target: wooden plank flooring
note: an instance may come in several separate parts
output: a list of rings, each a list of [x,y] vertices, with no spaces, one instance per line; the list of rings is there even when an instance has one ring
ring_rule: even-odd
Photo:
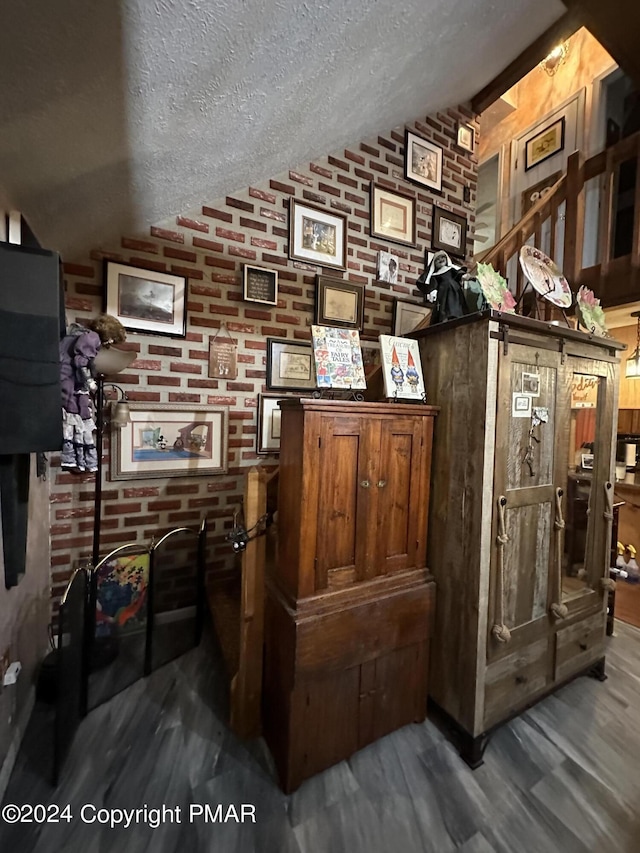
[[[638,806],[638,775],[640,764],[640,631],[617,621],[615,635],[608,640],[606,683],[581,677],[494,733],[486,752],[484,766],[473,772],[462,762],[451,744],[432,721],[403,728],[308,782],[288,798],[276,786],[271,759],[261,739],[242,744],[227,730],[219,654],[209,642],[132,686],[90,714],[80,726],[58,789],[53,791],[36,767],[48,745],[36,726],[27,737],[3,802],[70,805],[75,818],[70,823],[12,826],[0,822],[0,850],[9,853],[176,853],[191,850],[201,853],[427,853],[513,851],[528,853],[629,853],[640,850],[640,810]],[[100,808],[182,807],[182,822],[152,829],[143,824],[117,829],[82,822],[78,813],[85,802]],[[255,804],[256,823],[189,823],[188,808],[191,803]]]

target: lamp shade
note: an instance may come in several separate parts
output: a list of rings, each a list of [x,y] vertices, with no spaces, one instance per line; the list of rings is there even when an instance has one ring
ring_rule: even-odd
[[[116,374],[120,372],[130,365],[136,359],[136,352],[121,350],[115,347],[111,346],[109,347],[103,347],[99,350],[94,359],[94,369],[96,373],[108,376]]]
[[[131,421],[129,405],[126,400],[119,400],[114,406],[111,421],[112,426],[116,428],[121,428],[130,423]]]

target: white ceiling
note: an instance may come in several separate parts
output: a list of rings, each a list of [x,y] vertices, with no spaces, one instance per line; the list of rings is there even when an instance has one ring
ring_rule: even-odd
[[[60,250],[67,261],[83,257],[89,249],[112,246],[122,233],[144,233],[151,223],[191,210],[300,164],[446,107],[467,101],[566,11],[558,0],[241,0],[23,0],[5,10],[0,31],[0,207],[21,210],[43,245]]]

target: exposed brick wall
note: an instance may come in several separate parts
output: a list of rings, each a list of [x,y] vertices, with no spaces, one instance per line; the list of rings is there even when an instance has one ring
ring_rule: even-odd
[[[104,498],[101,553],[132,540],[144,541],[176,525],[198,525],[205,513],[211,522],[212,570],[224,567],[232,558],[223,537],[243,491],[243,473],[247,467],[265,458],[255,455],[257,394],[266,390],[266,336],[309,340],[314,311],[315,277],[323,269],[288,259],[288,205],[291,196],[347,214],[347,272],[326,269],[327,274],[366,284],[364,339],[376,340],[380,333],[390,333],[394,297],[421,299],[414,282],[423,270],[425,249],[431,246],[431,215],[434,202],[468,217],[467,254],[472,251],[477,170],[477,158],[454,147],[457,120],[476,123],[471,113],[459,107],[415,123],[410,129],[444,147],[442,196],[404,180],[404,130],[400,128],[305,165],[193,211],[156,224],[145,239],[125,236],[112,252],[92,252],[84,265],[65,264],[68,321],[83,320],[102,310],[102,262],[105,258],[145,268],[179,274],[188,278],[187,333],[186,340],[130,333],[125,347],[136,351],[136,361],[116,379],[134,401],[221,404],[229,407],[229,474],[222,476],[109,482],[107,440],[103,460]],[[92,550],[94,476],[63,473],[55,456],[51,464],[55,475],[51,498],[52,576],[54,612],[75,561]],[[372,181],[417,197],[417,248],[409,248],[369,237],[369,188]],[[246,261],[279,270],[279,302],[274,307],[242,301],[242,267]],[[238,379],[231,381],[208,378],[209,339],[223,323],[238,344]],[[391,251],[400,259],[397,285],[376,282],[377,250]],[[463,187],[470,187],[471,203],[463,204]]]

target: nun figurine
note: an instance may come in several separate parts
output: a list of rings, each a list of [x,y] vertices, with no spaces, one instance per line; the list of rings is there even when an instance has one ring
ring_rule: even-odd
[[[434,255],[424,273],[416,282],[417,286],[423,294],[426,302],[435,302],[431,323],[433,324],[462,317],[469,313],[464,291],[463,282],[469,278],[466,268],[453,264],[446,252],[438,251]]]

